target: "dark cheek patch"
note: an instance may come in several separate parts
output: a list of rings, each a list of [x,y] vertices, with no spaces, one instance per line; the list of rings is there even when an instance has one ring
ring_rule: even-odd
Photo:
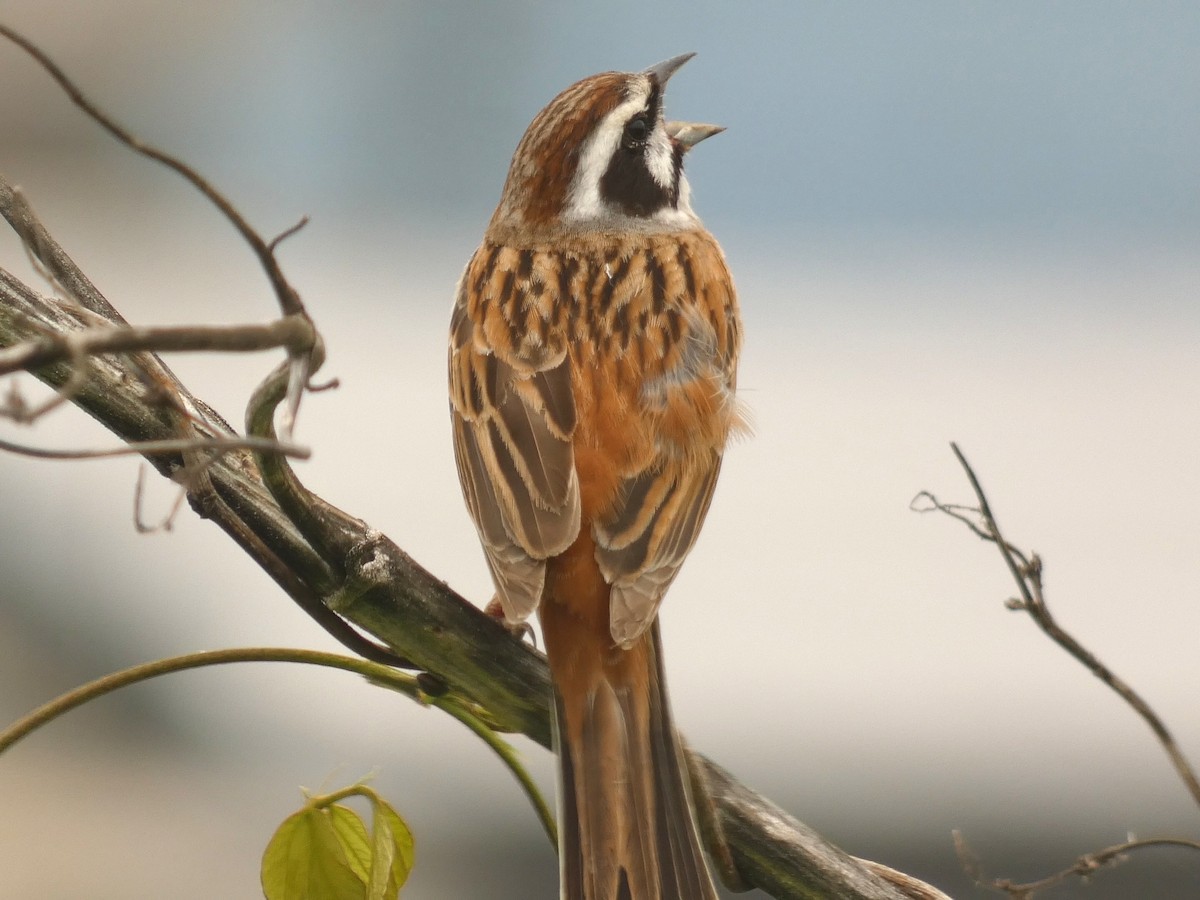
[[[662,208],[674,207],[677,200],[679,157],[677,152],[673,158],[675,175],[669,188],[664,188],[655,181],[646,164],[646,144],[628,149],[623,146],[618,146],[600,182],[601,197],[627,215],[639,217],[649,217]]]

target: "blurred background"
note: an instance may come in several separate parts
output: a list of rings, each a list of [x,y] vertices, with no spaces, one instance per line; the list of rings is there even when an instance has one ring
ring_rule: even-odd
[[[446,421],[444,337],[453,287],[496,202],[512,150],[532,116],[565,85],[602,69],[637,69],[690,49],[700,53],[671,83],[667,115],[728,125],[688,159],[695,206],[724,246],[741,292],[747,335],[740,381],[756,434],[730,450],[707,528],[664,607],[667,660],[677,718],[694,744],[843,848],[930,880],[956,897],[981,896],[955,858],[950,830],[961,829],[991,874],[1031,880],[1129,835],[1197,835],[1197,810],[1142,721],[1003,601],[1015,591],[997,553],[950,520],[908,510],[918,490],[965,504],[973,496],[948,447],[956,439],[977,470],[1009,539],[1044,556],[1048,598],[1060,621],[1150,700],[1194,757],[1200,756],[1200,474],[1196,463],[1200,398],[1200,6],[1186,2],[932,3],[306,3],[6,0],[0,18],[34,40],[124,125],[198,167],[268,236],[313,217],[279,254],[323,332],[340,389],[307,398],[296,435],[315,451],[299,474],[329,500],[378,527],[465,595],[484,602],[491,587],[457,488]],[[344,674],[261,664],[183,674],[125,691],[54,722],[0,758],[0,899],[259,897],[258,858],[276,824],[303,801],[298,786],[334,788],[369,774],[416,830],[417,864],[406,898],[553,897],[556,863],[519,790],[485,748],[454,722]],[[59,463],[0,456],[0,709],[5,723],[77,683],[154,657],[233,645],[332,645],[227,539],[185,510],[171,532],[139,537],[132,526],[135,460]],[[0,43],[0,166],[114,304],[134,323],[259,322],[276,314],[268,286],[230,227],[177,177],[121,148],[81,116],[24,53]],[[1149,852],[1047,898],[1196,897],[1200,859],[1181,850]],[[186,383],[236,424],[252,388],[277,358],[171,357]],[[56,448],[110,446],[114,439],[72,408],[27,430],[0,423],[0,436]],[[0,265],[34,280],[20,246],[0,234]],[[553,790],[549,754],[517,741],[547,791]],[[151,485],[145,517],[164,515],[176,497],[168,484]]]

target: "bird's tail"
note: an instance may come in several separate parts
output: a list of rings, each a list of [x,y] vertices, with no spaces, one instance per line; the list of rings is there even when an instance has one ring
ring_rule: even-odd
[[[601,634],[552,604],[543,607],[543,628],[556,688],[556,738],[560,769],[559,802],[559,844],[562,900],[716,900],[717,894],[706,866],[690,802],[685,764],[672,722],[663,672],[658,622],[627,651],[615,646],[605,627]]]

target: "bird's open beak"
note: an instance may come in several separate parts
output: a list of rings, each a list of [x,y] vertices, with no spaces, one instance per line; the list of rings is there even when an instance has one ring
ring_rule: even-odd
[[[656,79],[660,88],[664,86],[673,74],[697,53],[689,52],[675,57],[647,68],[644,73]]]
[[[708,124],[674,121],[666,122],[666,131],[669,136],[683,146],[685,152],[704,140],[725,130],[724,126]]]
[[[724,131],[725,127],[708,124],[673,121],[666,123],[666,129],[669,136],[683,147],[685,152],[707,138]],[[645,69],[644,74],[654,78],[661,89],[677,70],[697,54],[690,52],[672,58]]]

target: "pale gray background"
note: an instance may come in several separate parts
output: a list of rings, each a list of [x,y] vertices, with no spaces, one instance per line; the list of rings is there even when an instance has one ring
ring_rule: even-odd
[[[977,468],[1012,539],[1045,555],[1049,596],[1060,618],[1151,700],[1194,754],[1200,746],[1196,701],[1200,677],[1200,481],[1196,464],[1200,391],[1200,7],[1191,2],[422,4],[69,2],[8,0],[0,17],[36,39],[123,123],[200,167],[268,234],[313,216],[280,256],[324,332],[341,390],[308,398],[298,434],[316,453],[300,473],[314,489],[385,531],[464,594],[484,601],[489,584],[454,476],[445,418],[444,332],[453,284],[494,206],[512,149],[533,113],[572,80],[608,68],[639,68],[685,50],[700,53],[670,86],[668,115],[729,125],[689,160],[696,206],[725,246],[743,298],[747,338],[741,381],[757,434],[731,449],[707,528],[664,609],[668,662],[678,717],[695,744],[849,850],[931,879],[957,896],[978,896],[956,866],[949,831],[961,827],[995,874],[1034,877],[1127,834],[1196,833],[1197,813],[1142,723],[1002,602],[1013,590],[996,554],[949,521],[907,511],[920,488],[960,502],[971,497],[946,445],[958,439]],[[274,825],[300,802],[297,786],[337,786],[368,773],[411,821],[419,844],[410,898],[551,897],[555,863],[519,791],[486,750],[456,724],[344,675],[272,665],[185,674],[112,697],[47,728],[0,760],[0,898],[257,897],[257,859]],[[185,514],[172,534],[137,537],[130,519],[136,462],[55,463],[0,457],[0,711],[5,722],[78,681],[157,656],[232,645],[331,644],[216,529]],[[22,53],[0,44],[0,164],[120,310],[136,323],[259,321],[275,312],[266,284],[230,229],[173,175],[129,155],[82,118]],[[1200,863],[1181,851],[1154,853],[1051,897],[1195,897]],[[190,385],[236,422],[254,382],[276,359],[172,358]],[[66,409],[32,431],[3,426],[3,435],[63,448],[112,443],[82,415]],[[523,743],[527,759],[550,790],[549,755]],[[0,239],[3,265],[28,271],[8,233]],[[174,495],[156,483],[148,505],[165,511]]]

